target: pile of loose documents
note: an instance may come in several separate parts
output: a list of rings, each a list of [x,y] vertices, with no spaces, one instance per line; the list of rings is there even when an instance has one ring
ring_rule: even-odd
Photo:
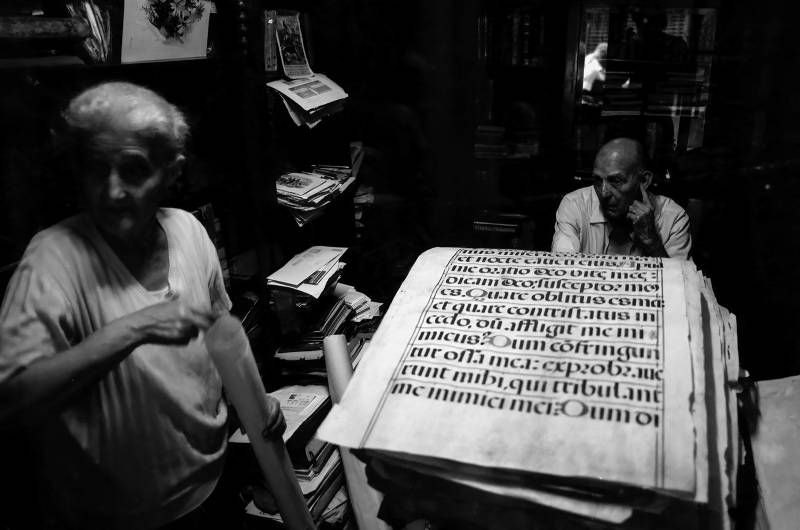
[[[279,204],[283,205],[289,209],[296,223],[301,227],[320,216],[332,201],[352,185],[355,180],[349,168],[338,166],[315,166],[312,171],[304,172],[293,172],[280,175],[276,181],[276,191]]]
[[[339,260],[348,249],[345,247],[313,246],[295,256],[282,267],[267,277],[267,286],[273,288],[282,288],[318,299],[327,288],[337,282],[342,270],[347,265]]]
[[[368,480],[385,495],[380,516],[396,525],[422,517],[464,526],[504,528],[730,528],[739,458],[736,395],[730,383],[739,380],[735,317],[717,303],[709,281],[690,262],[656,258],[547,253],[521,250],[436,248],[421,255],[393,301],[371,343],[371,351],[317,434],[322,439],[349,448],[368,463]]]
[[[266,84],[278,92],[291,118],[296,125],[305,125],[311,129],[320,123],[323,118],[338,112],[344,108],[344,103],[348,95],[341,87],[325,75],[317,73],[311,77],[287,80],[279,79]]]
[[[274,34],[277,50],[286,80],[276,80],[266,84],[278,92],[291,118],[297,126],[304,125],[310,128],[314,127],[325,117],[341,110],[348,95],[342,88],[326,76],[312,71],[310,67],[305,47],[301,21],[297,11],[275,10],[265,10],[265,37],[271,39],[270,35]],[[277,65],[273,55],[275,50],[270,46],[265,46],[265,69],[271,70]]]

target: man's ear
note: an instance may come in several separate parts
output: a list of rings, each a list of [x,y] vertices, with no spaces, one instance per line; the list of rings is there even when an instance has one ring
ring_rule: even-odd
[[[646,191],[650,186],[653,180],[654,175],[653,175],[652,171],[645,169],[640,174],[640,183]]]
[[[186,157],[182,154],[176,156],[175,160],[169,165],[166,172],[167,178],[167,185],[172,186],[183,171],[186,161]]]

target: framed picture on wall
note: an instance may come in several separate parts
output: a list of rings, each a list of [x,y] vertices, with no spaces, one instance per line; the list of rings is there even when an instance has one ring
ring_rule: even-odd
[[[125,0],[124,6],[121,51],[121,63],[206,58],[209,22],[213,3],[202,0]]]

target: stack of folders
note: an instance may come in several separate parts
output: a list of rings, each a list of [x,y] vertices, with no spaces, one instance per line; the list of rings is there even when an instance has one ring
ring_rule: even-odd
[[[316,437],[315,432],[331,408],[331,402],[326,385],[294,385],[282,388],[269,394],[280,401],[287,426],[283,437],[301,489],[314,519],[319,520],[343,484],[342,467],[338,452],[335,446]],[[246,507],[246,512],[256,517],[281,522],[280,516],[270,502],[263,499],[270,499],[262,490],[264,485],[253,485],[254,498]],[[249,443],[247,436],[240,428],[231,436],[230,441],[234,448],[240,445]]]
[[[351,176],[351,168],[336,166],[314,166],[313,170],[306,172],[291,172],[280,175],[276,182],[276,190],[279,203],[289,209],[296,223],[301,227],[320,216],[331,202],[353,184],[355,177]]]
[[[717,303],[709,280],[689,261],[646,257],[557,254],[520,250],[436,248],[424,253],[416,262],[380,324],[369,348],[381,354],[365,356],[340,404],[335,405],[317,433],[321,439],[350,449],[366,462],[369,482],[384,493],[380,516],[397,529],[416,519],[428,519],[447,527],[536,528],[729,529],[735,506],[737,471],[740,459],[736,385],[739,375],[735,317]]]

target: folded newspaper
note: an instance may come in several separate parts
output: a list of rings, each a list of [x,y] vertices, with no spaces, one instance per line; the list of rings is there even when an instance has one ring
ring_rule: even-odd
[[[512,506],[538,523],[571,520],[624,528],[730,528],[738,457],[736,398],[728,383],[738,378],[735,317],[717,303],[710,284],[690,261],[624,256],[594,256],[514,250],[437,248],[420,256],[391,304],[372,341],[372,350],[317,434],[322,439],[351,449],[368,463],[371,483],[385,494],[382,512],[394,525],[418,517],[437,505],[441,517],[466,524],[480,514],[497,514]]]

